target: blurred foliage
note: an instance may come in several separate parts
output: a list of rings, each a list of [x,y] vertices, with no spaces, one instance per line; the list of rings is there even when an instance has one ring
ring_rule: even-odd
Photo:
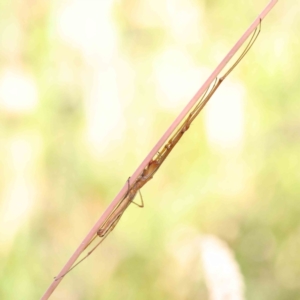
[[[2,1],[0,5],[0,151],[1,238],[0,256],[2,261],[0,299],[38,299],[116,194],[185,104],[265,5],[258,1],[167,1],[42,1]],[[280,300],[300,298],[299,274],[300,214],[299,190],[300,174],[298,169],[300,142],[299,99],[300,91],[298,82],[300,66],[299,2],[281,0],[262,24],[262,32],[254,46],[224,85],[235,83],[244,89],[244,127],[241,147],[225,149],[210,143],[201,114],[154,178],[143,190],[145,208],[130,207],[114,231],[97,251],[63,280],[51,299],[208,299],[208,291],[200,269],[183,276],[173,253],[181,244],[176,238],[184,227],[199,233],[215,235],[227,243],[235,256],[245,282],[245,299],[269,299]],[[170,52],[184,59],[174,60],[174,68],[168,69],[166,80],[177,72],[180,80],[171,82],[171,88],[161,89],[157,79]],[[232,96],[221,87],[217,94],[226,101]],[[185,94],[171,104],[165,100],[176,94]]]

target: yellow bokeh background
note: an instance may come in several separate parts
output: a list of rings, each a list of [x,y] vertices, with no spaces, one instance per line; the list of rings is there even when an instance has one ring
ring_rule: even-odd
[[[0,1],[0,220],[1,299],[39,299],[87,233],[127,180],[188,101],[266,4],[260,1],[130,0],[6,1]],[[145,208],[130,206],[115,229],[97,251],[63,279],[51,299],[268,299],[280,300],[300,298],[300,259],[298,253],[300,238],[299,166],[300,134],[299,102],[300,6],[296,1],[288,0],[279,2],[262,23],[262,32],[249,53],[226,80],[150,182],[142,190]],[[231,264],[238,279],[226,278],[242,290],[225,298],[216,298],[222,286],[213,282],[217,275],[209,277],[209,256],[223,251],[229,253]],[[214,265],[221,273],[222,266],[216,258]]]

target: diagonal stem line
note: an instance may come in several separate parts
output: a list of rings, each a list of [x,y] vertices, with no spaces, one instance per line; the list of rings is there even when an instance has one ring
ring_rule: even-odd
[[[151,161],[152,159],[161,148],[176,129],[199,99],[205,92],[231,59],[244,43],[246,40],[254,31],[260,23],[272,9],[278,0],[271,0],[256,19],[253,22],[245,32],[208,78],[190,101],[159,140],[140,165],[136,170],[131,177],[133,183],[135,182],[141,173]],[[62,276],[67,273],[80,255],[84,251],[103,223],[113,211],[127,193],[127,185],[126,183],[108,207],[83,240],[79,246],[58,274],[57,279],[52,282],[44,294],[41,299],[44,300],[48,299],[59,284],[63,278]]]

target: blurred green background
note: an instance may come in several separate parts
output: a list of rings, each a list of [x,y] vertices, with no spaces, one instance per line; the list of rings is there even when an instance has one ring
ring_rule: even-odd
[[[0,299],[39,299],[98,218],[173,120],[236,41],[264,7],[268,1],[213,1],[195,0],[61,1],[13,1],[1,0],[0,5],[0,191],[1,198],[0,247],[1,268]],[[300,299],[300,238],[299,165],[300,131],[299,104],[300,6],[296,0],[280,1],[262,23],[262,32],[252,49],[221,87],[153,179],[142,191],[146,208],[129,207],[116,228],[105,242],[92,256],[64,278],[51,299],[272,299]],[[215,258],[205,261],[204,250],[207,240],[219,241],[209,254],[228,252],[231,260],[225,270],[235,269],[236,274],[226,278],[228,286],[240,286],[240,295],[214,298],[223,285],[214,282],[218,275],[210,277],[214,266],[220,274],[224,266]]]

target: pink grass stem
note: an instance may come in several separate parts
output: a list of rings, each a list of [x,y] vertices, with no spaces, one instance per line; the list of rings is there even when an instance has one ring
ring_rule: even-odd
[[[184,118],[213,81],[223,69],[230,60],[236,53],[259,24],[260,20],[263,20],[277,2],[279,0],[271,0],[269,3],[249,27],[229,52],[213,72],[178,116],[149,153],[131,177],[131,181],[134,182],[153,157],[165,143]],[[126,182],[123,187],[87,235],[62,269],[57,276],[59,279],[52,282],[41,299],[44,300],[48,299],[64,277],[61,277],[69,270],[85,248],[86,246],[102,224],[111,213],[127,191],[128,187]]]

